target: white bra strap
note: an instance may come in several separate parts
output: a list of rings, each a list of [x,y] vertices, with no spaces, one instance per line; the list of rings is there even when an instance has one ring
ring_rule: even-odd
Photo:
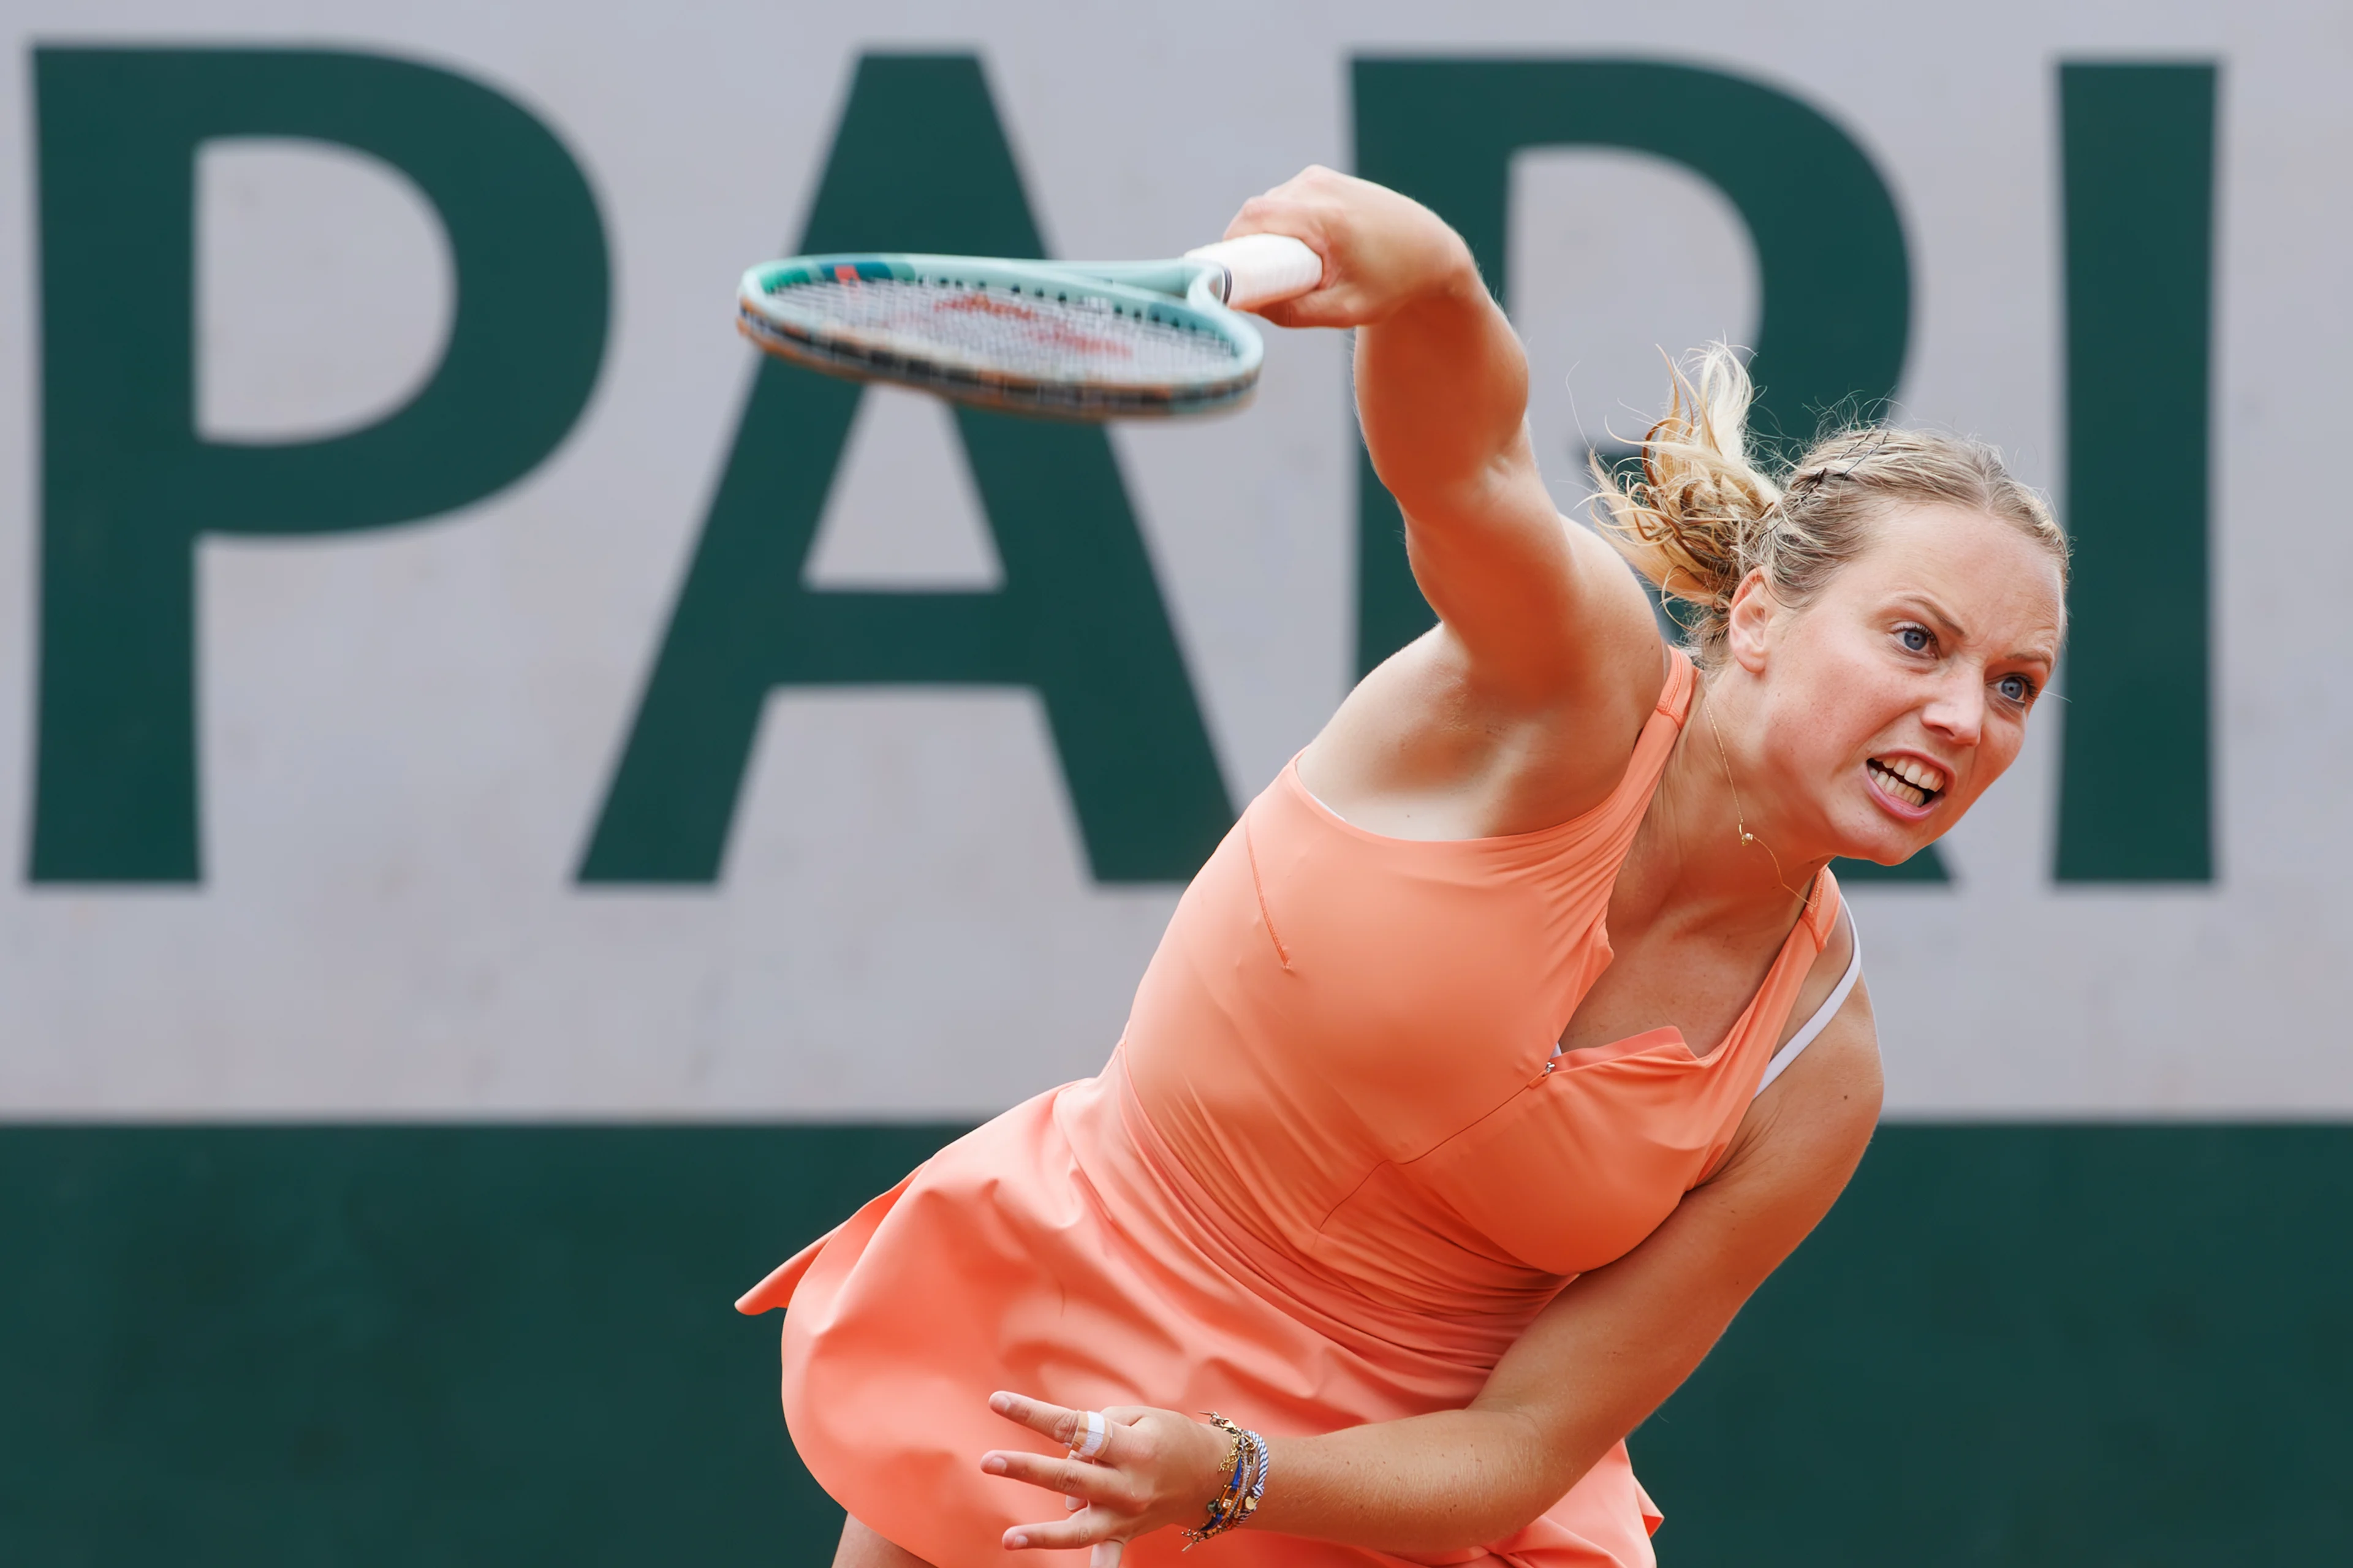
[[[1859,931],[1850,908],[1847,911],[1852,944],[1851,960],[1838,984],[1821,1005],[1777,1053],[1767,1068],[1756,1092],[1760,1095],[1828,1026],[1848,998],[1861,975],[1862,963]]]

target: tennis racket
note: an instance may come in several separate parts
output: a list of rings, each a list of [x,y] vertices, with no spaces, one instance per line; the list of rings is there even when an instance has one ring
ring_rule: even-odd
[[[1263,351],[1259,333],[1236,310],[1291,299],[1320,285],[1324,262],[1310,247],[1286,236],[1255,235],[1207,246],[1166,262],[1070,264],[906,254],[846,254],[794,258],[763,264],[745,273],[738,295],[738,330],[772,355],[836,375],[902,384],[966,404],[1078,420],[1201,414],[1238,406],[1248,399],[1259,380]]]

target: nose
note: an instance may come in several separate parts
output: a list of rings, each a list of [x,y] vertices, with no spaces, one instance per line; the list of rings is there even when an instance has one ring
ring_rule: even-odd
[[[1981,673],[1957,664],[1939,684],[1922,715],[1925,723],[1959,747],[1973,747],[1980,741],[1986,708],[1986,699]]]

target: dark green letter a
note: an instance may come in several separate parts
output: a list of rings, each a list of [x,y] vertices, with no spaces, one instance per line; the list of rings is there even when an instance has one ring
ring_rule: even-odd
[[[1004,587],[988,593],[811,591],[802,574],[861,393],[859,386],[773,362],[763,363],[672,619],[579,874],[585,883],[709,883],[716,880],[754,734],[770,689],[791,684],[1029,685],[1040,693],[1095,878],[1109,882],[1180,880],[1189,877],[1231,821],[1231,810],[1107,438],[1103,431],[959,409],[956,422],[1004,567]],[[1043,250],[977,61],[969,57],[869,56],[860,61],[800,251],[903,250],[1039,258]]]

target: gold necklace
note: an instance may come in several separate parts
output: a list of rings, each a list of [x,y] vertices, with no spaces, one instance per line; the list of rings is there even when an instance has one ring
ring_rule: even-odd
[[[1745,828],[1745,810],[1728,761],[1728,755],[1711,706],[1706,705],[1706,691],[1703,685],[1698,699],[1709,723],[1727,784],[1735,799],[1737,842],[1742,847],[1753,846],[1764,849],[1772,862],[1777,884],[1810,910],[1813,901],[1811,891],[1802,893],[1788,886],[1775,852],[1766,844]]]

